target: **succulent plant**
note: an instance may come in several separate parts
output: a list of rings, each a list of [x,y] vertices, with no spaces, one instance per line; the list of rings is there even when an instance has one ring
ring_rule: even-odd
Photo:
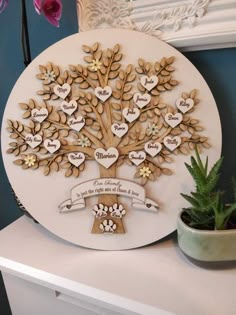
[[[218,160],[208,172],[208,156],[206,159],[205,164],[201,159],[197,148],[195,148],[195,153],[196,157],[191,156],[191,164],[184,163],[187,169],[191,175],[196,185],[195,191],[190,193],[190,196],[182,193],[181,196],[189,202],[191,206],[182,210],[184,210],[182,216],[183,221],[190,226],[198,229],[207,230],[220,230],[227,229],[229,220],[236,215],[236,181],[233,177],[233,182],[232,184],[234,196],[234,201],[230,204],[224,203],[223,198],[223,191],[217,190],[217,186],[220,176],[220,172],[223,161],[223,156]]]

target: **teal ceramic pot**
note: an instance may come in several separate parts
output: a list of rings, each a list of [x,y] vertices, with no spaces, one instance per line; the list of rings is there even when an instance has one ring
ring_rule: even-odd
[[[201,261],[210,262],[231,261],[236,260],[236,229],[228,230],[217,230],[211,231],[194,229],[185,224],[181,218],[182,212],[178,218],[177,226],[178,238],[178,242],[179,246],[184,253],[188,256],[197,260]]]

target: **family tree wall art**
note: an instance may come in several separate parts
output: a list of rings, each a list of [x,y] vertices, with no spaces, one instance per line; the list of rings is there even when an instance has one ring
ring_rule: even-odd
[[[39,72],[36,76],[41,86],[37,92],[42,101],[33,98],[19,104],[22,114],[22,120],[12,120],[9,116],[7,129],[11,139],[7,153],[15,155],[14,164],[28,171],[39,169],[45,176],[49,176],[54,172],[63,172],[65,177],[78,177],[78,185],[72,188],[67,200],[57,200],[60,212],[82,211],[86,206],[86,198],[97,195],[97,201],[89,211],[93,217],[92,233],[108,233],[112,234],[129,232],[123,223],[124,217],[131,211],[146,211],[158,216],[159,204],[158,197],[153,200],[149,197],[146,183],[158,181],[161,176],[175,176],[175,170],[170,167],[176,154],[188,155],[197,145],[199,149],[210,147],[207,136],[202,133],[203,127],[194,114],[199,102],[197,90],[183,91],[173,103],[165,102],[165,94],[170,93],[181,83],[175,75],[175,56],[164,56],[159,60],[146,60],[140,56],[134,64],[124,64],[123,59],[122,45],[117,43],[111,48],[107,48],[97,42],[91,45],[82,45],[84,56],[84,63],[76,64],[69,64],[67,70],[51,62],[39,66]],[[87,181],[83,182],[79,180],[81,173],[88,172],[90,163],[96,163],[100,176]],[[125,164],[135,170],[129,180],[120,178],[116,173]],[[119,201],[121,195],[132,199],[129,208]],[[32,176],[37,176],[39,172],[35,172]]]

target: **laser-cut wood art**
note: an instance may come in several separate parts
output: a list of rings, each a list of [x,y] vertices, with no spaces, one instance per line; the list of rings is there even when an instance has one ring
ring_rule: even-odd
[[[25,169],[43,169],[44,175],[48,176],[53,172],[64,171],[66,177],[79,177],[82,172],[88,172],[88,163],[96,163],[100,171],[100,178],[96,181],[86,182],[72,189],[70,199],[58,204],[61,212],[83,209],[85,205],[83,199],[91,196],[98,195],[98,200],[91,211],[94,216],[92,233],[124,233],[123,218],[129,209],[125,209],[124,205],[119,202],[119,196],[124,195],[133,198],[132,206],[148,211],[158,209],[158,200],[154,201],[148,198],[148,193],[142,188],[150,181],[157,181],[161,175],[171,175],[174,171],[166,164],[173,162],[173,156],[177,154],[188,155],[197,144],[199,150],[209,147],[208,138],[200,133],[204,130],[199,120],[194,118],[193,113],[199,102],[196,89],[181,94],[174,104],[167,104],[164,100],[164,93],[170,93],[179,83],[175,77],[174,56],[167,56],[155,62],[150,62],[141,58],[137,60],[137,65],[130,64],[126,65],[122,63],[122,48],[118,43],[112,48],[103,49],[98,42],[91,46],[83,45],[84,57],[85,64],[69,65],[68,70],[62,70],[59,65],[51,63],[39,66],[40,73],[36,74],[43,87],[36,93],[42,98],[41,102],[31,99],[26,103],[19,103],[20,107],[23,111],[22,117],[28,124],[18,121],[8,120],[8,129],[11,140],[7,153],[14,154],[17,158],[13,163]],[[133,182],[117,178],[117,169],[124,164],[136,168]],[[91,188],[96,184],[98,188]],[[145,192],[144,196],[140,197]]]

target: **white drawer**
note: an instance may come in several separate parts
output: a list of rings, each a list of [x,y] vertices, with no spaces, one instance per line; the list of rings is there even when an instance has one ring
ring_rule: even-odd
[[[78,299],[51,289],[38,285],[3,272],[3,277],[12,312],[12,315],[121,315],[122,313],[113,311],[110,309],[106,309],[86,301]]]

